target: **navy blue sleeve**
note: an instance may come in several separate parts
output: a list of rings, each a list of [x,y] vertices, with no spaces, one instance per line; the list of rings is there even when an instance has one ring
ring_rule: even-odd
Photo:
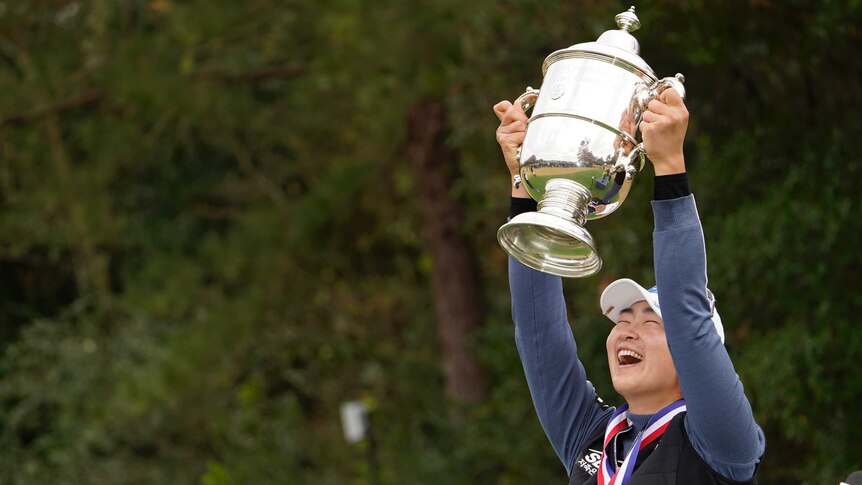
[[[711,305],[707,297],[706,252],[704,238],[693,195],[652,202],[655,220],[654,243],[655,271],[662,316],[668,342],[687,408],[685,424],[688,435],[697,452],[714,471],[733,480],[748,480],[753,476],[757,465],[765,450],[765,439],[762,431],[756,423],[742,384],[711,320]]]
[[[577,346],[567,319],[561,278],[538,272],[509,257],[509,274],[516,343],[539,420],[556,453],[570,474],[576,454],[593,431],[608,419],[614,410],[599,403],[594,387],[588,380],[583,366],[577,357]]]

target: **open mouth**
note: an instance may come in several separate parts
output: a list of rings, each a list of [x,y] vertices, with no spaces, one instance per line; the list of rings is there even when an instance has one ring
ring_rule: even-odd
[[[617,352],[618,362],[621,367],[635,365],[643,361],[644,357],[640,354],[631,350],[624,349]]]

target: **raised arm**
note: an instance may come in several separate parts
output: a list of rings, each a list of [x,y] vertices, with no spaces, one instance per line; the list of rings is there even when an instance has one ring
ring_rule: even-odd
[[[570,474],[575,455],[590,434],[607,420],[613,410],[601,404],[592,385],[588,380],[583,366],[577,357],[577,347],[567,320],[560,278],[537,272],[510,258],[509,263],[509,276],[512,295],[512,310],[515,323],[515,339],[533,401],[541,424],[553,447],[566,469]]]
[[[613,411],[603,406],[598,400],[593,386],[587,381],[585,371],[577,356],[576,344],[567,320],[561,279],[533,270],[510,258],[509,273],[516,343],[539,420],[555,451],[570,474],[575,456],[590,434],[605,422]],[[508,100],[495,105],[494,110],[500,120],[497,137],[511,176],[518,172],[518,164],[515,154],[524,139],[526,116],[520,106],[513,106]],[[522,187],[512,191],[510,216],[535,209],[535,203]]]
[[[693,195],[681,198],[653,202],[655,220],[654,249],[656,278],[668,343],[687,406],[686,429],[691,442],[704,460],[717,472],[731,479],[742,480],[750,479],[764,450],[765,440],[762,432],[755,422],[750,404],[744,393],[743,386],[712,322],[712,306],[707,296],[706,256],[703,235]]]
[[[686,429],[689,438],[698,453],[713,470],[730,479],[745,480],[752,478],[765,447],[764,435],[754,419],[750,404],[744,393],[743,386],[712,322],[712,305],[707,295],[706,252],[702,229],[693,195],[689,193],[682,150],[682,141],[688,114],[681,100],[672,90],[668,90],[660,103],[650,104],[650,122],[642,129],[644,140],[657,174],[653,208],[655,221],[654,244],[654,263],[662,315],[668,343],[687,406]],[[662,143],[649,143],[661,139]]]

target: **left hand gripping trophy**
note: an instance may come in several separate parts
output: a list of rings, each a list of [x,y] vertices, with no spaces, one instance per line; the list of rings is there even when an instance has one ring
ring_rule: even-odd
[[[590,233],[583,227],[586,221],[603,217],[615,211],[626,198],[635,176],[644,165],[645,152],[637,129],[649,102],[671,87],[685,97],[682,74],[659,80],[652,69],[639,56],[639,43],[630,33],[641,27],[633,7],[615,17],[619,30],[605,31],[596,42],[581,43],[552,53],[545,60],[542,68],[544,79],[541,90],[529,89],[515,101],[526,109],[533,108],[522,147],[519,151],[520,179],[530,196],[538,201],[538,211],[518,215],[498,230],[498,240],[505,251],[526,265],[543,272],[564,277],[587,277],[599,271],[602,263]]]

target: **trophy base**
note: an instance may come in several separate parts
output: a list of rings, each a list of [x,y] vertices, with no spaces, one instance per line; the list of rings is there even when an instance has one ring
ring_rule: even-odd
[[[603,263],[595,247],[592,237],[587,230],[573,221],[558,216],[540,212],[530,212],[518,215],[498,230],[498,241],[505,250],[516,259],[529,267],[545,273],[563,277],[588,277],[599,271]]]

